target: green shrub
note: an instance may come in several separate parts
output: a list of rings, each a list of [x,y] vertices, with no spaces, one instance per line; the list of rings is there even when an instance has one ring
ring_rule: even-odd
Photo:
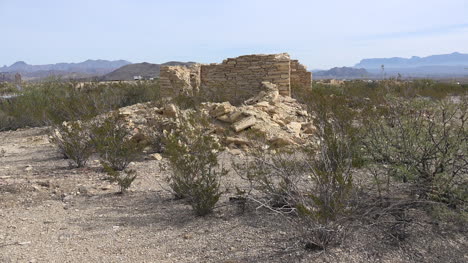
[[[64,122],[63,124],[56,126],[52,128],[51,137],[51,142],[56,145],[65,158],[69,159],[75,163],[77,167],[81,167],[85,166],[87,161],[91,155],[93,151],[89,132],[89,128],[87,124],[86,124],[79,121],[75,122]]]
[[[105,163],[102,163],[104,170],[110,177],[110,181],[113,182],[117,182],[120,188],[120,193],[123,194],[131,185],[135,179],[136,179],[137,175],[135,170],[131,170],[117,171],[109,166]]]
[[[394,98],[388,100],[381,111],[375,111],[376,117],[370,118],[364,126],[366,126],[364,142],[365,149],[372,162],[380,164],[385,168],[388,173],[406,183],[411,183],[417,195],[422,198],[446,202],[454,206],[466,204],[468,189],[468,143],[468,119],[467,102],[454,103],[449,100],[437,101],[422,99],[405,100]],[[380,113],[384,111],[384,116]]]
[[[168,135],[165,141],[166,149],[165,153],[169,160],[172,174],[168,179],[169,185],[177,198],[187,198],[195,213],[201,217],[212,212],[221,195],[220,184],[220,178],[228,172],[220,168],[218,162],[218,153],[221,149],[220,144],[211,136],[206,132],[207,121],[200,115],[193,114],[188,117],[182,117],[178,128]]]
[[[25,84],[24,91],[20,93],[18,97],[11,99],[6,103],[0,101],[0,129],[15,129],[28,126],[40,126],[54,124],[59,124],[64,121],[83,120],[88,120],[100,114],[137,103],[151,101],[156,101],[160,100],[159,85],[158,81],[130,83],[125,82],[117,83],[83,83],[65,82],[58,80],[51,80],[40,83],[33,83]]]
[[[306,239],[308,243],[312,243],[322,249],[336,241],[342,221],[348,214],[352,207],[351,203],[354,190],[351,169],[356,149],[356,138],[346,118],[341,118],[338,112],[333,113],[324,108],[319,108],[315,124],[317,128],[317,138],[318,144],[307,146],[294,152],[281,152],[273,154],[266,154],[261,150],[243,162],[234,164],[234,168],[242,178],[247,179],[252,189],[244,192],[252,193],[259,192],[263,195],[258,197],[251,193],[248,198],[270,209],[282,214],[294,214],[298,215],[293,220],[303,233],[307,233]]]
[[[142,145],[138,144],[136,141],[131,139],[131,134],[127,127],[125,127],[125,121],[122,116],[117,112],[113,112],[104,120],[93,125],[91,135],[92,141],[96,150],[100,155],[102,163],[117,171],[122,171],[127,167],[129,163],[135,160],[140,154],[142,150]]]

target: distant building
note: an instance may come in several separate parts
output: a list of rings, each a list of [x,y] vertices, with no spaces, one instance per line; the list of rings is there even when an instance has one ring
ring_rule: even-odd
[[[134,76],[133,79],[136,80],[143,80],[143,78],[140,74],[139,76]]]

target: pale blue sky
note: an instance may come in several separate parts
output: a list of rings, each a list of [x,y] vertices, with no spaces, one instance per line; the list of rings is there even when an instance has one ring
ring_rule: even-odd
[[[307,65],[309,69],[326,68],[337,66],[352,66],[363,58],[400,56],[405,57],[457,52],[468,53],[468,0],[353,0],[324,0],[320,1],[306,0],[154,0],[0,0],[0,66],[22,60],[30,64],[42,64],[62,62],[79,62],[89,59],[124,59],[133,62],[146,62],[160,63],[172,60],[204,62],[219,62],[225,58],[246,54],[287,52]]]

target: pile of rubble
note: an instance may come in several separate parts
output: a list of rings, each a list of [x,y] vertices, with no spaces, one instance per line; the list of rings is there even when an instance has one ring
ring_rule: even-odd
[[[279,147],[285,146],[302,145],[308,142],[310,137],[315,133],[315,128],[312,123],[313,117],[306,111],[304,106],[291,97],[280,95],[276,85],[269,82],[262,82],[263,90],[256,96],[245,101],[243,105],[235,107],[228,102],[217,103],[209,102],[201,104],[200,110],[210,117],[212,134],[216,136],[230,148],[239,148],[246,150],[254,143],[252,138],[260,135],[266,143]],[[161,127],[174,127],[184,115],[193,110],[180,110],[173,104],[169,104],[161,108],[155,107],[148,103],[142,103],[122,108],[118,111],[127,121],[129,127],[136,133],[144,133],[148,128],[157,124]]]

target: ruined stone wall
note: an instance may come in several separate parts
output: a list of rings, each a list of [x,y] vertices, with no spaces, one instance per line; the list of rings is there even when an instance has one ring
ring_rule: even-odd
[[[199,90],[200,84],[200,74],[201,64],[195,64],[188,67],[182,66],[164,66],[160,67],[160,81],[161,95],[165,97],[169,97],[176,96],[180,94],[190,95]]]
[[[291,60],[291,86],[294,87],[302,87],[304,88],[311,87],[312,83],[312,73],[307,71],[306,67],[299,63],[298,60]]]
[[[261,89],[263,81],[268,81],[277,85],[282,95],[290,95],[290,59],[288,54],[276,54],[274,55],[250,55],[226,59],[220,64],[203,65],[201,69],[201,89],[206,91],[215,90],[216,93],[222,91],[224,95],[233,98],[248,98],[258,93]]]
[[[160,83],[163,96],[174,96],[188,90],[191,91],[200,91],[202,95],[206,96],[212,100],[227,101],[236,104],[255,95],[262,90],[262,82],[267,81],[274,84],[278,87],[280,95],[291,96],[291,85],[301,85],[311,87],[311,73],[306,71],[308,70],[296,60],[291,60],[287,52],[282,54],[262,55],[249,55],[226,59],[220,64],[212,64],[192,66],[188,68],[181,66],[165,66],[161,67],[160,78]]]

